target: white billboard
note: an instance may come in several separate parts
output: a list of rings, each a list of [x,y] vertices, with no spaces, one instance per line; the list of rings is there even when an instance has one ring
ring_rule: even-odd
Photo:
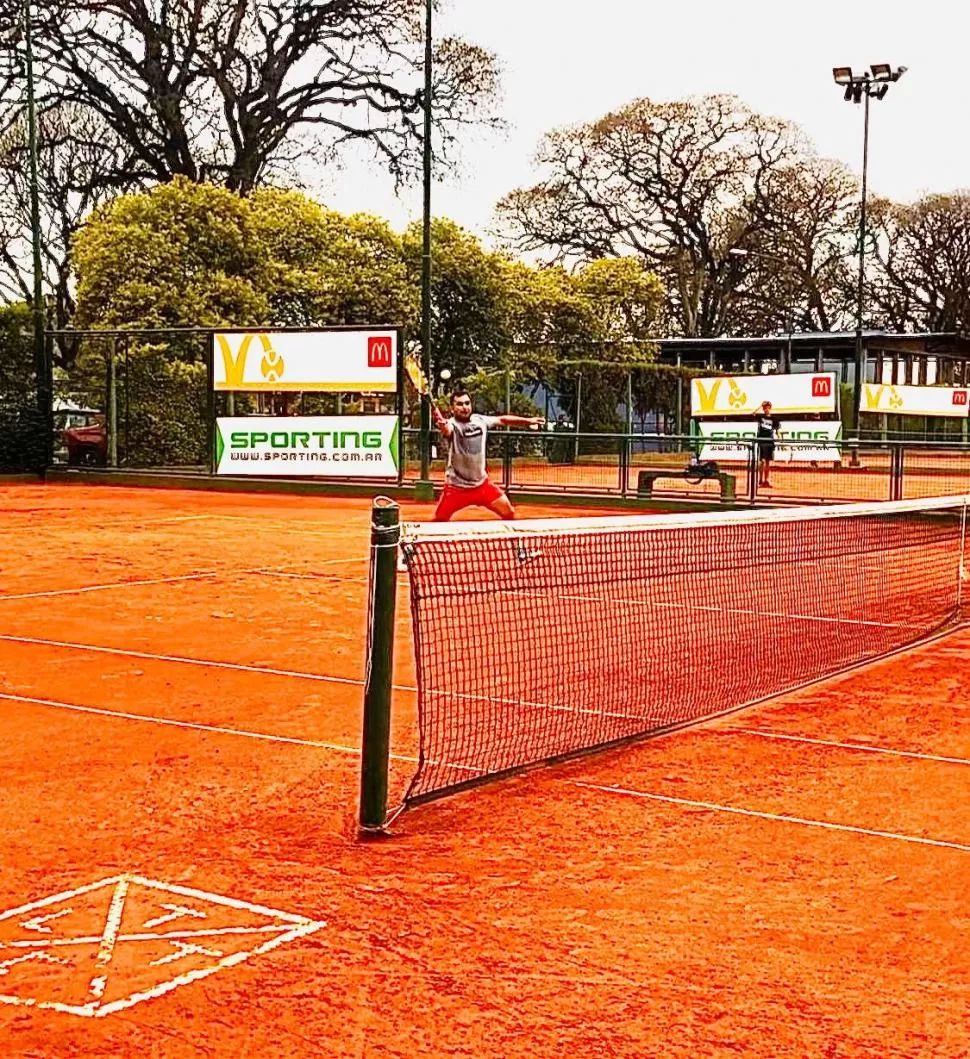
[[[260,476],[393,478],[398,476],[398,417],[391,415],[363,415],[359,416],[278,417],[244,416],[218,418],[216,422],[216,473],[222,475],[249,475]]]
[[[882,414],[936,416],[967,418],[970,411],[967,388],[956,388],[937,386],[915,386],[880,384],[864,384],[863,389],[861,411]]]
[[[269,331],[223,332],[213,335],[213,382],[216,391],[263,391],[395,392],[398,384],[398,351],[397,334],[394,330]]]
[[[780,423],[775,443],[775,457],[776,462],[805,463],[820,462],[835,463],[841,460],[840,446],[842,423],[834,421],[784,420]],[[699,455],[701,459],[728,462],[747,462],[751,454],[751,444],[756,438],[756,423],[747,424],[728,421],[699,421],[692,424],[698,435],[704,439]]]
[[[797,374],[708,377],[691,379],[691,416],[739,416],[756,414],[764,401],[770,401],[774,415],[831,414],[837,410],[837,389],[835,373],[795,373]]]

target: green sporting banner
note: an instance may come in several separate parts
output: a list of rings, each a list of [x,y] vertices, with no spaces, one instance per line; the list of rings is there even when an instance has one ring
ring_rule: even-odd
[[[357,416],[301,417],[220,417],[216,423],[216,474],[233,475],[354,478],[396,478],[398,474],[398,418],[392,415],[363,415]]]

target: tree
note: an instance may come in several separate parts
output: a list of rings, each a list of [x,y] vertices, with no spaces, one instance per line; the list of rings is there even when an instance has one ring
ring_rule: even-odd
[[[875,322],[894,330],[943,331],[970,332],[970,190],[945,194],[931,194],[910,205],[898,205],[879,200],[872,205],[874,253],[869,292]]]
[[[70,243],[91,210],[125,187],[116,179],[120,148],[97,115],[81,106],[63,105],[38,115],[38,179],[41,225],[41,244],[44,287],[54,295],[48,310],[48,326],[65,327],[72,318],[75,306],[70,260]],[[33,286],[28,151],[25,121],[20,116],[0,140],[0,294],[9,299],[32,298]]]
[[[78,322],[80,326],[161,328],[276,325],[319,326],[342,324],[406,324],[414,318],[415,300],[407,282],[399,237],[381,220],[364,215],[348,217],[327,210],[297,192],[262,190],[247,199],[216,186],[196,184],[181,178],[146,192],[121,197],[96,212],[75,241],[74,261],[78,278]]]
[[[655,333],[656,322],[662,307],[664,290],[656,275],[648,270],[641,259],[628,257],[598,259],[588,263],[577,273],[578,287],[589,301],[597,324],[597,340],[604,343],[649,342]]]
[[[449,220],[435,218],[432,224],[432,381],[437,384],[442,369],[448,368],[456,378],[468,379],[475,372],[498,368],[511,341],[507,311],[510,275],[507,261],[503,256],[486,251],[478,237]],[[414,223],[406,231],[402,240],[410,285],[417,295],[420,290],[422,231],[420,223]],[[419,308],[414,323],[420,321]]]
[[[98,114],[125,150],[118,162],[118,177],[135,183],[165,182],[177,175],[247,193],[309,156],[321,164],[351,142],[366,144],[399,181],[417,172],[423,108],[417,88],[422,57],[419,22],[424,0],[103,0],[35,0],[35,51],[45,100],[83,106]],[[492,55],[468,42],[448,38],[437,43],[434,100],[437,148],[445,155],[455,146],[458,130],[466,123],[485,119],[498,86]],[[5,96],[12,105],[20,89],[10,75]],[[0,0],[11,11],[15,0]]]
[[[545,139],[538,157],[547,174],[540,184],[513,192],[499,203],[499,214],[518,249],[549,253],[554,260],[589,260],[626,254],[636,255],[659,276],[668,293],[669,326],[685,335],[718,335],[725,329],[734,296],[734,269],[729,250],[743,245],[765,225],[771,177],[802,152],[801,134],[789,124],[753,113],[733,96],[709,96],[681,102],[659,104],[643,98],[590,124],[553,132]]]
[[[857,179],[839,163],[810,156],[798,159],[772,174],[766,193],[766,208],[763,222],[740,248],[746,256],[735,258],[734,302],[730,315],[730,332],[745,334],[765,334],[788,331],[829,331],[852,325],[853,316],[853,257],[858,239],[859,192]]]

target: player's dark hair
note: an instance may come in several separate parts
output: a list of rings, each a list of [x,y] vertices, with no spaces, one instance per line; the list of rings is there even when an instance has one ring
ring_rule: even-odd
[[[451,391],[450,400],[453,404],[456,399],[465,396],[470,396],[468,389],[462,386],[457,386]]]

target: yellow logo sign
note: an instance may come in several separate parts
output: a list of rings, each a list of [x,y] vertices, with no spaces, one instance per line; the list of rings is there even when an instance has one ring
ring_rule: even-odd
[[[864,398],[862,411],[872,412],[887,411],[883,404],[884,396],[889,409],[894,411],[903,408],[905,401],[894,385],[879,384],[875,385],[866,384],[864,388]]]
[[[216,336],[218,345],[222,355],[225,373],[225,388],[243,388],[245,384],[246,361],[250,346],[254,340],[259,342],[264,354],[260,366],[263,378],[268,382],[278,382],[283,376],[286,367],[283,358],[276,352],[268,335],[264,333],[250,333],[242,336],[236,354],[234,355],[227,336],[220,334]]]
[[[721,386],[725,379],[717,378],[712,381],[709,390],[705,388],[704,383],[700,380],[694,380],[698,397],[698,407],[693,414],[698,415],[707,415],[721,410],[718,406],[718,397]],[[729,386],[728,407],[733,410],[744,408],[747,404],[748,398],[746,393],[740,389],[736,379],[730,377],[727,381]]]

